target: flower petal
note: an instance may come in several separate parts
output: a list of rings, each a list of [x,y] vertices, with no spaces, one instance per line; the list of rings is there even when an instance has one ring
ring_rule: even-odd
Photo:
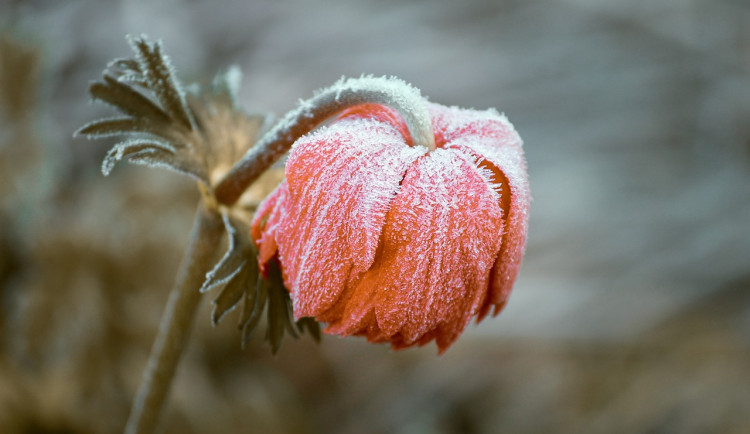
[[[505,214],[506,227],[501,250],[494,267],[490,294],[477,317],[479,322],[489,311],[494,304],[494,316],[498,313],[506,303],[519,270],[525,245],[528,226],[528,213],[531,200],[525,160],[523,154],[521,139],[507,118],[493,110],[483,111],[467,110],[431,104],[430,110],[437,141],[447,148],[463,150],[482,160],[480,164],[491,172],[491,181],[496,184],[501,196],[501,205]]]
[[[374,264],[364,275],[349,299],[343,316],[329,325],[326,333],[365,334],[371,342],[390,340],[394,348],[423,344],[435,337],[441,353],[455,340],[478,310],[485,297],[489,285],[490,273],[499,250],[502,236],[502,215],[497,196],[470,155],[451,149],[438,149],[416,161],[409,169],[389,211]]]
[[[424,149],[410,148],[394,126],[371,119],[353,119],[348,117],[298,140],[291,151],[286,170],[290,194],[289,202],[282,225],[277,235],[280,256],[284,267],[285,283],[293,296],[295,317],[315,316],[320,320],[326,321],[325,312],[334,307],[345,287],[370,268],[374,260],[380,236],[390,204],[409,165],[424,153]]]
[[[278,229],[285,212],[289,197],[288,185],[285,179],[259,206],[254,216],[251,228],[251,235],[258,249],[258,260],[261,272],[266,277],[268,277],[267,263],[276,255],[278,249],[276,235]]]

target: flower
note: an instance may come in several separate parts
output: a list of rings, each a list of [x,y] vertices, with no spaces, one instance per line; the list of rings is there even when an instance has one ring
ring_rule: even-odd
[[[495,316],[506,303],[521,263],[527,231],[530,196],[521,139],[507,119],[494,110],[478,111],[427,103],[437,147],[433,151],[413,144],[407,128],[397,111],[378,104],[364,104],[350,108],[330,124],[295,141],[286,166],[286,179],[260,206],[252,224],[252,236],[258,247],[261,270],[265,273],[270,260],[280,261],[284,284],[290,293],[295,317],[311,317],[328,324],[324,333],[365,336],[370,342],[390,342],[394,350],[435,341],[441,353],[447,349],[475,316],[478,322],[494,309]]]

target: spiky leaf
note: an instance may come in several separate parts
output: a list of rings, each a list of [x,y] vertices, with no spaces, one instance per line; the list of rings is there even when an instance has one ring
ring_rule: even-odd
[[[132,157],[140,153],[141,155],[145,152],[156,157],[161,157],[161,159],[166,159],[175,154],[176,150],[170,144],[152,140],[129,140],[131,141],[122,142],[114,146],[107,154],[102,164],[102,172],[106,175],[110,173],[116,162],[126,157]]]
[[[103,77],[103,82],[93,82],[89,87],[89,93],[92,99],[104,102],[116,108],[123,113],[138,119],[146,119],[156,123],[169,123],[170,119],[169,115],[160,107],[150,99],[129,85],[105,74]]]
[[[247,279],[249,272],[248,267],[241,267],[232,279],[231,278],[213,302],[214,308],[212,312],[212,324],[216,326],[226,313],[234,309],[249,289]]]
[[[75,134],[81,136],[85,136],[89,138],[99,138],[123,135],[131,133],[147,133],[169,139],[169,137],[162,137],[163,130],[156,125],[141,119],[126,117],[118,117],[116,118],[107,118],[94,121],[81,127]]]
[[[102,80],[91,84],[89,90],[92,99],[112,106],[126,116],[99,120],[85,125],[75,134],[91,138],[99,138],[111,136],[123,136],[128,139],[154,138],[167,143],[174,149],[173,153],[149,151],[131,155],[130,162],[169,169],[186,174],[202,182],[209,188],[252,147],[265,120],[264,116],[248,116],[237,108],[235,99],[241,76],[237,68],[231,68],[225,73],[217,75],[213,82],[206,86],[191,86],[194,90],[188,93],[177,78],[170,61],[164,53],[160,42],[151,42],[144,36],[128,39],[136,57],[132,59],[117,59],[108,65]],[[112,162],[120,160],[109,155],[104,164],[106,174],[110,172]]]
[[[224,284],[233,278],[244,268],[248,265],[249,256],[254,254],[253,246],[249,238],[248,234],[240,232],[237,227],[242,225],[225,213],[222,216],[227,233],[229,237],[229,245],[226,253],[213,269],[207,273],[206,278],[200,290],[202,292],[206,292],[217,286]]]
[[[243,310],[239,325],[242,334],[241,343],[241,348],[245,348],[263,313],[268,295],[268,287],[263,284],[263,277],[259,274],[254,294],[246,293],[245,302],[243,306]]]
[[[296,323],[296,325],[300,333],[304,333],[306,332],[311,335],[316,342],[320,342],[321,338],[321,334],[320,323],[313,318],[309,317],[304,317],[299,319]]]
[[[146,36],[130,39],[131,46],[136,53],[136,59],[147,81],[149,88],[153,91],[161,105],[170,116],[175,121],[185,128],[192,129],[191,115],[188,110],[181,85],[176,81],[174,70],[168,57],[163,53],[161,42],[149,42]]]
[[[280,268],[274,263],[269,266],[267,278],[260,274],[257,259],[257,254],[254,242],[250,237],[250,230],[246,222],[225,212],[223,216],[226,230],[229,235],[228,250],[216,266],[207,274],[201,291],[205,292],[213,288],[222,286],[218,295],[213,302],[212,321],[215,325],[228,313],[242,303],[242,309],[239,317],[238,326],[242,334],[242,342],[243,348],[265,312],[267,323],[265,338],[271,346],[272,352],[276,354],[286,332],[298,338],[298,331],[303,334],[306,330],[318,342],[320,338],[319,325],[313,319],[305,318],[294,324],[291,302],[288,292],[284,286]]]

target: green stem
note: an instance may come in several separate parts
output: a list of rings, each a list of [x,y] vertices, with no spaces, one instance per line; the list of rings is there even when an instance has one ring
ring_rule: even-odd
[[[188,343],[194,317],[202,297],[199,290],[203,283],[206,274],[213,265],[224,229],[220,215],[201,204],[196,215],[190,241],[184,256],[173,288],[163,315],[158,334],[155,341],[125,429],[125,434],[151,434],[156,430],[164,404],[169,393],[174,376],[182,354]]]

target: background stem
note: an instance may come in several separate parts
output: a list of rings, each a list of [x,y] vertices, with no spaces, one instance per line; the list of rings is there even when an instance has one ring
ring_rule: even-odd
[[[208,209],[201,203],[196,214],[190,241],[184,256],[160,324],[159,331],[151,351],[148,363],[135,398],[125,430],[125,434],[149,434],[155,431],[182,353],[188,342],[194,317],[202,297],[200,290],[207,273],[213,265],[217,249],[220,243],[224,228],[220,215],[216,211]]]

